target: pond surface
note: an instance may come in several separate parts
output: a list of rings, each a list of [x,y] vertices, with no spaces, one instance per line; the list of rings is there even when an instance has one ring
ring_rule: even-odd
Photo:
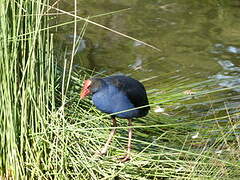
[[[83,39],[77,48],[74,63],[74,68],[81,66],[92,69],[98,72],[103,72],[106,74],[123,73],[144,81],[148,91],[161,92],[174,90],[179,88],[179,86],[210,80],[217,82],[215,88],[229,88],[229,90],[219,92],[209,99],[201,100],[195,102],[196,108],[191,107],[186,113],[195,109],[196,115],[205,110],[208,111],[211,103],[216,103],[219,110],[225,110],[227,100],[227,107],[232,108],[235,113],[239,109],[240,75],[240,0],[207,0],[203,1],[185,0],[134,0],[130,1],[124,0],[121,1],[113,0],[84,1],[80,0],[77,3],[78,15],[82,17],[88,17],[93,21],[152,45],[160,49],[161,52],[157,51],[138,42],[119,35],[91,24],[88,24]],[[71,54],[74,30],[74,23],[57,28],[57,34],[58,48],[64,50],[67,48],[67,53]],[[74,4],[69,1],[60,1],[59,8],[69,12],[74,10]],[[74,20],[71,16],[61,15],[55,20],[57,24]],[[77,31],[80,33],[84,22],[79,22]],[[207,84],[203,89],[208,90]],[[205,103],[206,107],[200,106]],[[115,12],[111,14],[105,13]],[[98,17],[92,16],[102,15]]]

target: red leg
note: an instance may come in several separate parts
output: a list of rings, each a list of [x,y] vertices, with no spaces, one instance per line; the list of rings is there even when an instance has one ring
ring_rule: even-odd
[[[129,128],[128,131],[128,140],[127,151],[126,155],[122,158],[120,158],[121,160],[121,162],[125,162],[131,159],[130,156],[131,146],[132,132],[132,128]],[[132,126],[132,120],[130,119],[128,119],[128,126]]]
[[[109,137],[103,148],[101,150],[99,154],[101,155],[105,155],[106,154],[110,144],[111,144],[112,139],[116,131],[116,128],[113,128],[110,133]],[[116,127],[117,125],[115,117],[112,117],[113,125],[113,127]]]

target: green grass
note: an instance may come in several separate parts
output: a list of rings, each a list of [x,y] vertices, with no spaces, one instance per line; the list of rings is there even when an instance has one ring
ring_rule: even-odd
[[[74,39],[71,56],[67,56],[63,53],[60,57],[65,60],[63,68],[57,67],[53,52],[54,46],[50,29],[48,12],[50,8],[47,1],[39,1],[21,0],[17,1],[3,0],[0,7],[0,62],[0,95],[0,137],[1,141],[0,152],[0,179],[112,179],[116,178],[123,179],[162,179],[166,178],[173,179],[216,179],[237,178],[240,170],[239,157],[240,143],[238,135],[239,112],[225,112],[229,110],[227,107],[223,110],[198,117],[184,116],[179,113],[188,111],[190,107],[194,109],[198,107],[198,102],[206,103],[206,96],[217,94],[221,91],[226,92],[230,89],[216,89],[216,83],[207,81],[199,83],[176,79],[178,89],[174,81],[161,89],[165,93],[159,94],[153,91],[149,93],[152,110],[148,116],[134,121],[134,132],[132,160],[126,163],[120,163],[116,158],[124,153],[124,149],[127,141],[127,122],[123,120],[118,121],[117,133],[107,155],[103,157],[93,155],[105,142],[111,127],[109,116],[101,113],[92,105],[89,99],[80,102],[79,95],[82,81],[91,76],[94,72],[83,68],[75,72],[71,70],[77,44],[84,34],[88,21],[84,24],[78,40],[77,37],[76,24],[79,18],[73,15],[75,24]],[[181,104],[179,109],[169,109],[170,115],[153,112],[156,105],[170,107]],[[197,94],[187,95],[182,92],[192,89]],[[209,102],[209,112],[215,102]],[[221,120],[228,121],[221,124]]]

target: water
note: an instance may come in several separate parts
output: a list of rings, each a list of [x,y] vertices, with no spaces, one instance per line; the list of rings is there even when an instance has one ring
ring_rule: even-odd
[[[140,0],[129,1],[125,0],[119,1],[113,0],[83,1],[79,0],[77,3],[78,15],[84,17],[89,17],[97,15],[125,9],[125,11],[115,13],[111,15],[104,15],[91,20],[130,36],[153,45],[161,50],[160,52],[145,46],[139,42],[131,40],[90,24],[87,25],[87,29],[81,42],[77,48],[74,63],[74,68],[82,66],[107,74],[123,73],[144,81],[151,98],[151,92],[162,94],[166,92],[174,91],[179,92],[184,90],[176,91],[179,87],[198,82],[213,80],[212,86],[208,85],[204,85],[201,89],[206,91],[212,88],[230,88],[221,92],[210,94],[210,98],[203,97],[198,99],[186,101],[183,106],[179,106],[175,105],[175,110],[182,109],[185,116],[189,111],[197,116],[201,116],[206,112],[213,114],[209,107],[214,104],[214,112],[219,111],[224,112],[227,106],[234,112],[238,111],[240,106],[239,102],[240,82],[240,38],[239,34],[240,30],[240,0],[207,0],[203,2],[191,0],[150,0],[146,1]],[[58,28],[57,34],[57,38],[59,49],[68,49],[67,53],[71,55],[74,28],[73,24]],[[75,6],[67,1],[61,1],[58,7],[67,11],[73,11]],[[73,19],[70,16],[61,15],[56,19],[56,23],[67,22]],[[83,23],[79,22],[77,30],[80,34]]]

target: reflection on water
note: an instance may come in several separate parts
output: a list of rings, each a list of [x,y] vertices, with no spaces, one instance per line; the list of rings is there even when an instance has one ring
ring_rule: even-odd
[[[221,81],[219,84],[220,86],[225,87],[231,88],[233,90],[237,92],[240,92],[240,76],[235,75],[237,76],[224,75],[219,73],[219,74],[213,76],[213,78],[214,78]]]
[[[222,44],[216,44],[215,46],[216,50],[213,51],[214,55],[215,54],[220,56],[215,58],[215,59],[222,68],[222,70],[215,75],[211,77],[213,78],[220,81],[219,84],[220,86],[230,88],[234,91],[239,92],[240,92],[240,76],[239,71],[240,73],[240,68],[239,66],[240,64],[236,65],[234,65],[238,63],[237,60],[238,59],[240,58],[240,48],[233,46],[234,45],[225,46]],[[223,57],[221,56],[225,54],[223,53],[227,53],[228,54],[224,56],[226,57]]]
[[[240,48],[235,47],[233,46],[229,46],[227,49],[229,52],[237,54],[240,54]]]
[[[240,71],[240,67],[236,67],[231,61],[227,60],[219,60],[218,62],[223,68],[225,70],[234,72],[235,71]]]
[[[171,91],[178,88],[184,84],[189,84],[195,82],[205,81],[209,79],[219,80],[218,86],[223,87],[233,88],[233,91],[240,92],[240,88],[235,86],[240,85],[239,65],[240,51],[240,38],[239,34],[240,30],[240,10],[239,1],[235,0],[230,1],[208,0],[203,3],[199,1],[184,0],[180,1],[174,0],[150,1],[134,0],[136,1],[119,1],[111,0],[107,1],[101,0],[92,2],[88,1],[79,0],[79,15],[84,17],[97,15],[128,8],[128,10],[91,19],[92,20],[118,31],[158,47],[163,52],[158,52],[136,41],[133,41],[95,26],[89,24],[82,40],[76,51],[75,66],[82,66],[99,71],[104,71],[108,74],[113,74],[119,72],[127,74],[139,79],[146,79],[144,82],[149,92],[153,89],[160,91]],[[73,40],[73,25],[59,27],[57,38],[60,49],[68,47],[70,52]],[[71,11],[75,8],[67,1],[61,1],[60,8]],[[225,101],[226,92],[222,92],[215,97],[216,101],[220,100],[220,103]],[[69,21],[69,17],[63,16],[59,16],[58,23]],[[80,33],[83,23],[79,22],[78,29]],[[209,105],[205,108],[201,107],[202,109],[208,109]]]

